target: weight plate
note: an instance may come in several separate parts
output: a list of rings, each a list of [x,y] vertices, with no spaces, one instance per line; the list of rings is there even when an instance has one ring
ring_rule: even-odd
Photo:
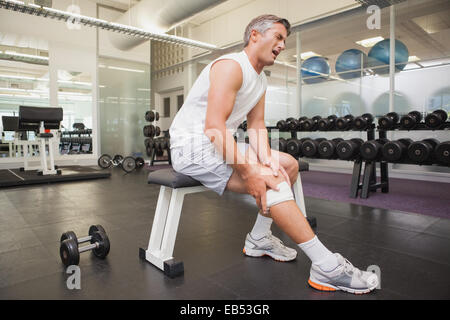
[[[88,232],[88,235],[91,236],[96,232],[98,231],[102,232],[106,234],[106,232],[104,228],[100,225],[91,225]]]
[[[110,242],[108,237],[105,233],[98,231],[92,235],[91,244],[98,243],[98,248],[93,249],[92,251],[97,258],[103,259],[107,256],[110,250]]]
[[[113,159],[115,162],[121,162],[119,161],[123,160],[123,156],[118,154],[119,155],[115,155]]]
[[[62,262],[66,267],[72,265],[78,265],[79,263],[79,259],[80,257],[78,249],[78,243],[76,242],[72,239],[67,239],[63,241],[62,241],[60,245],[60,257]]]
[[[446,141],[448,142],[443,142],[438,145],[435,150],[435,156],[437,160],[438,163],[446,165],[450,165],[450,141]]]
[[[67,239],[71,239],[75,241],[77,244],[78,242],[77,237],[75,233],[76,232],[70,231],[68,231],[66,232],[61,235],[60,242],[61,242]]]
[[[112,161],[111,156],[107,154],[103,154],[98,160],[98,166],[104,169],[108,168],[112,165]]]
[[[125,157],[122,162],[122,169],[126,172],[128,173],[133,171],[136,167],[136,161],[134,157],[128,156],[129,157]]]
[[[135,161],[136,163],[136,168],[139,169],[143,167],[145,163],[144,159],[141,157],[137,157]]]

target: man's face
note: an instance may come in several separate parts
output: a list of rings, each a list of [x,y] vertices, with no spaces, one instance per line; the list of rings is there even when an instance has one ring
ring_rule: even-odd
[[[279,23],[274,23],[270,29],[269,29],[263,34],[258,33],[257,36],[259,37],[257,42],[258,46],[259,58],[263,61],[264,65],[273,65],[277,57],[281,51],[285,49],[285,41],[287,37],[287,31],[283,24]]]

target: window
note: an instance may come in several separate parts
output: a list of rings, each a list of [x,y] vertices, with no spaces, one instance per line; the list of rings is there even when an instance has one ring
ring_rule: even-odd
[[[184,102],[184,95],[178,95],[177,98],[177,110],[180,110]]]
[[[164,100],[164,117],[170,117],[170,97],[165,97]]]

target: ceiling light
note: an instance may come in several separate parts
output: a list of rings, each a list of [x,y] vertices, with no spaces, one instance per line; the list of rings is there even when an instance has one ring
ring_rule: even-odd
[[[145,73],[145,71],[143,70],[132,69],[119,67],[111,66],[106,67],[109,69],[124,71],[126,71],[140,73]]]
[[[356,41],[356,43],[364,47],[368,48],[373,46],[380,41],[384,40],[384,38],[380,36],[379,36],[377,37],[376,37],[365,39],[358,41]]]
[[[48,61],[50,59],[47,57],[35,55],[32,55],[20,53],[18,53],[14,51],[5,51],[5,54],[13,56],[28,58],[30,58],[35,59]]]
[[[322,56],[314,52],[310,51],[307,52],[301,53],[301,55],[300,55],[302,60],[305,60],[311,57],[316,56]],[[297,55],[294,55],[295,58],[297,58]]]
[[[409,62],[413,62],[422,60],[418,57],[416,56],[409,56],[408,61]]]

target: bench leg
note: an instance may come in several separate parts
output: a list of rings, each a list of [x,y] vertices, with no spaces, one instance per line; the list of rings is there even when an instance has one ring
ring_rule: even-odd
[[[163,186],[161,186],[151,233],[147,250],[140,249],[139,254],[141,258],[148,261],[163,271],[167,275],[172,278],[184,273],[184,268],[182,262],[176,262],[172,257],[184,198],[184,191],[177,189],[173,189]]]
[[[298,176],[296,181],[293,186],[294,197],[299,208],[300,209],[312,228],[318,227],[317,226],[316,217],[307,217],[305,204],[303,190],[301,180],[301,176],[298,172]]]

